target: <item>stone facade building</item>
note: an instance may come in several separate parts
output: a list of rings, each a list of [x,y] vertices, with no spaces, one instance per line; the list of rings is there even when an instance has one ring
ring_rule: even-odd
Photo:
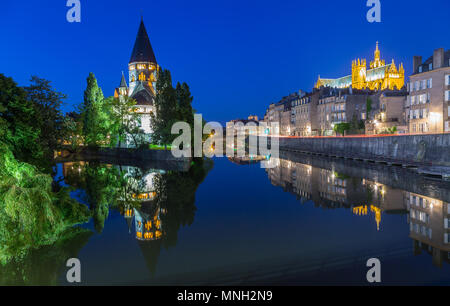
[[[319,90],[318,120],[320,135],[325,136],[331,136],[334,132],[333,130],[336,124],[352,122],[358,122],[366,119],[366,111],[367,99],[374,93],[369,90],[354,90],[350,88],[341,89],[335,88],[324,87]]]
[[[156,94],[156,84],[159,67],[142,18],[141,21],[131,57],[128,65],[129,73],[129,87],[123,73],[119,87],[115,89],[114,96],[119,99],[128,96],[136,101],[136,108],[141,120],[140,127],[145,133],[147,142],[151,140],[151,136],[153,132],[151,128],[151,113],[155,114],[154,101]],[[123,145],[126,147],[132,146],[132,140],[127,140]]]
[[[278,122],[280,126],[279,133],[283,136],[328,136],[335,135],[334,128],[339,123],[349,123],[352,128],[352,133],[378,134],[387,133],[446,133],[450,132],[450,50],[439,49],[435,50],[433,55],[424,62],[420,56],[415,56],[413,72],[407,87],[403,86],[404,82],[403,67],[397,69],[394,64],[387,65],[381,60],[378,46],[373,60],[370,65],[372,74],[383,68],[385,72],[378,75],[378,79],[367,74],[366,82],[374,82],[361,87],[351,77],[333,80],[329,79],[320,79],[311,93],[299,92],[283,98],[280,102],[271,105],[267,111],[265,118],[265,122]],[[398,84],[394,82],[396,78],[401,78]],[[393,74],[394,67],[398,71]],[[370,112],[366,110],[370,104]]]
[[[390,133],[389,130],[393,131],[394,127],[398,133],[403,134],[408,132],[408,126],[405,113],[405,106],[407,99],[408,93],[406,90],[398,91],[386,90],[370,98],[374,102],[373,109],[368,116],[365,126],[367,135]]]
[[[413,62],[413,73],[410,77],[409,90],[409,95],[406,106],[410,133],[435,133],[450,132],[450,120],[449,122],[450,112],[449,106],[450,98],[450,50],[445,52],[443,48],[435,50],[433,55],[424,62],[422,62],[422,56],[415,56]]]

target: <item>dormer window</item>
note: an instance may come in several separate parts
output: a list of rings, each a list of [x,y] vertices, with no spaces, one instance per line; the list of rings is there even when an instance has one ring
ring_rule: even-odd
[[[423,71],[423,70],[422,66],[419,66],[419,73],[422,73]]]
[[[431,62],[429,65],[429,70],[432,70],[433,69],[433,65]]]

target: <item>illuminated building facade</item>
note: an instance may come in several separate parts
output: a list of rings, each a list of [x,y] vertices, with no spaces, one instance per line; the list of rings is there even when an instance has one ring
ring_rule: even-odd
[[[152,133],[150,124],[151,114],[155,112],[154,105],[154,101],[156,94],[156,88],[157,74],[159,70],[155,55],[148,36],[143,20],[141,21],[132,54],[128,65],[129,75],[129,87],[123,73],[119,87],[115,89],[114,97],[118,98],[127,96],[135,100],[137,111],[141,116],[141,128],[147,136],[149,141]],[[131,141],[128,141],[123,145],[128,147],[131,145]]]
[[[410,133],[435,133],[450,132],[450,50],[445,51],[441,48],[435,50],[433,55],[424,62],[422,62],[422,56],[415,56],[413,62],[413,73],[410,77],[409,90],[409,96],[406,105],[406,111]]]
[[[373,110],[368,114],[366,123],[365,124],[365,135],[385,134],[389,133],[389,130],[396,129],[399,134],[407,133],[408,129],[408,125],[406,119],[405,106],[408,94],[406,90],[384,90],[386,91],[379,92],[375,95],[371,97]]]
[[[318,80],[315,86],[317,89],[322,87],[341,88],[346,88],[351,87],[355,89],[368,89],[372,90],[395,89],[401,89],[405,84],[405,72],[402,64],[398,67],[398,69],[393,59],[391,64],[386,64],[385,60],[381,60],[381,54],[377,41],[376,49],[374,53],[374,60],[370,62],[370,69],[367,69],[367,64],[366,59],[357,59],[352,62],[352,75],[336,79],[324,79],[319,76]]]

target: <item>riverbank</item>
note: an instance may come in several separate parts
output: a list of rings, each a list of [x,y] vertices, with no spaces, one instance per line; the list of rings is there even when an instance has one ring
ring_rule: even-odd
[[[174,170],[181,171],[189,169],[192,159],[188,158],[175,158],[170,150],[152,149],[140,149],[118,148],[104,148],[94,149],[85,147],[73,152],[69,150],[64,150],[55,155],[55,161],[58,163],[70,161],[92,161],[96,160],[104,163],[117,164],[125,164],[131,166],[143,166],[158,169]]]
[[[433,135],[417,135],[370,137],[333,137],[311,138],[279,138],[280,150],[285,151],[348,159],[358,160],[393,165],[402,166],[406,168],[420,168],[423,174],[429,173],[438,176],[447,177],[450,173],[450,134],[437,134]]]

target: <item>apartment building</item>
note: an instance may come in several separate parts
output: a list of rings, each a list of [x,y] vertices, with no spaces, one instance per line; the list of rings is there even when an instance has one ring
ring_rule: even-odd
[[[318,90],[314,92],[305,94],[296,101],[294,101],[292,107],[292,111],[294,130],[294,136],[314,136],[319,134],[319,131],[317,121],[317,109],[319,94]]]
[[[405,90],[385,90],[370,97],[373,109],[368,116],[365,126],[366,134],[369,135],[389,133],[396,129],[398,133],[403,134],[408,132],[408,125],[405,113],[405,105],[407,102],[408,92]]]
[[[406,116],[408,121],[410,133],[435,133],[450,132],[450,50],[446,51],[442,48],[435,50],[432,56],[422,63],[422,56],[414,56],[413,65],[413,73],[410,77],[410,81],[408,85],[409,96],[405,106]]]
[[[359,121],[362,120],[366,120],[367,114],[366,108],[367,104],[367,100],[373,92],[369,90],[355,90],[351,88],[346,88],[342,89],[325,87],[320,89],[320,92],[318,104],[317,117],[320,135],[325,136],[329,136],[334,134],[333,130],[335,125],[341,123],[349,122],[353,120]]]

